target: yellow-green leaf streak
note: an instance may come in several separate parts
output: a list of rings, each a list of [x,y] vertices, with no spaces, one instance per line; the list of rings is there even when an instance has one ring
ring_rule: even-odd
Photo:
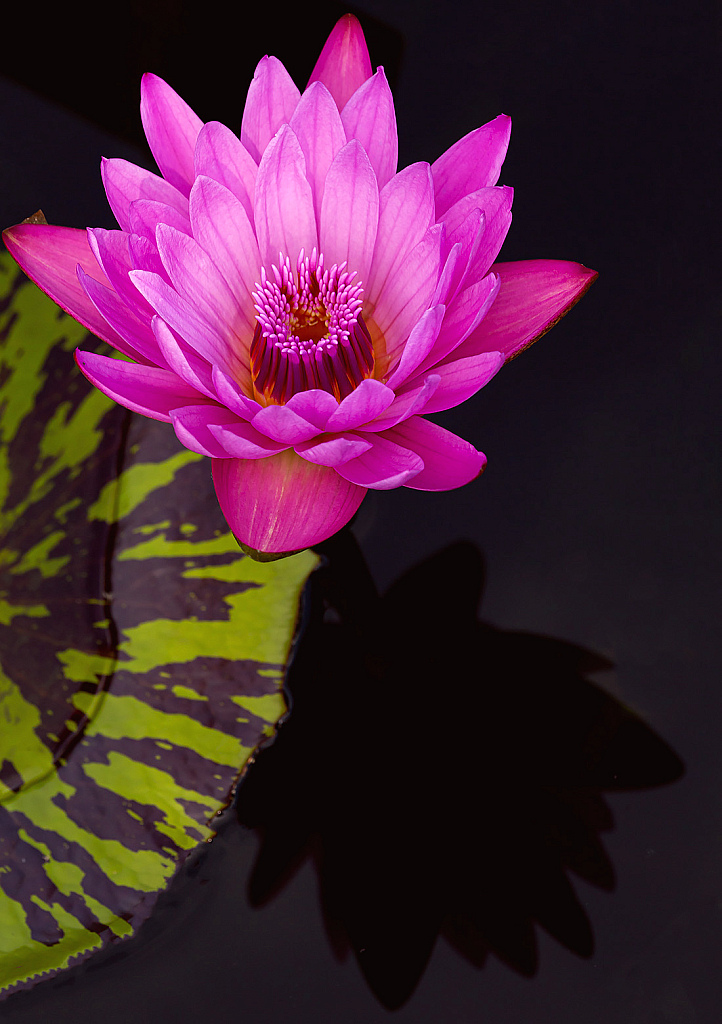
[[[129,660],[121,659],[117,668],[136,673],[145,672],[158,665],[186,662],[200,656],[215,657],[275,664],[285,664],[290,647],[292,624],[295,620],[300,590],[309,573],[317,563],[317,557],[309,550],[280,561],[264,563],[245,558],[241,561],[243,581],[264,584],[259,588],[225,596],[229,609],[229,622],[192,619],[181,620],[159,619],[125,630],[127,638],[119,648]]]

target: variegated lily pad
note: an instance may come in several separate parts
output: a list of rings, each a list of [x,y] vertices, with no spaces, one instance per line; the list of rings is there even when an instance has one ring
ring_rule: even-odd
[[[226,805],[244,764],[285,710],[281,687],[303,584],[318,560],[309,551],[270,564],[254,562],[240,551],[217,506],[207,461],[181,447],[169,426],[133,416],[90,387],[74,366],[72,351],[81,340],[88,346],[85,330],[62,312],[0,256],[0,745],[0,990],[10,991],[77,962],[111,940],[134,932],[191,849],[213,836],[212,818]]]

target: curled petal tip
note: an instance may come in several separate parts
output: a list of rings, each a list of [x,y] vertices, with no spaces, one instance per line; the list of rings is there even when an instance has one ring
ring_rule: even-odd
[[[351,96],[372,74],[371,62],[362,28],[357,18],[351,14],[345,14],[335,25],[327,40],[307,84],[319,80],[329,89],[339,109],[343,108]]]

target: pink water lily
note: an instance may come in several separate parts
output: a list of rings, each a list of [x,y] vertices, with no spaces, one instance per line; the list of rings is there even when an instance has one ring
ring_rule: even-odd
[[[597,275],[577,263],[549,260],[494,264],[511,221],[512,189],[496,185],[509,140],[510,120],[503,114],[460,140],[431,165],[420,161],[397,172],[397,132],[392,96],[382,68],[373,73],[361,26],[348,14],[333,29],[302,95],[276,57],[262,58],[249,89],[239,138],[219,122],[204,123],[164,81],[148,73],[141,82],[141,118],[162,177],[120,159],[102,161],[105,191],[121,230],[86,230],[27,223],[6,230],[6,245],[19,264],[57,303],[126,359],[77,351],[77,363],[90,382],[128,409],[171,423],[184,446],[213,459],[213,478],[221,507],[238,540],[261,553],[301,549],[331,535],[349,521],[369,488],[443,490],[464,485],[479,474],[487,460],[473,446],[424,417],[466,401],[492,378],[502,364],[541,335],[573,305]]]

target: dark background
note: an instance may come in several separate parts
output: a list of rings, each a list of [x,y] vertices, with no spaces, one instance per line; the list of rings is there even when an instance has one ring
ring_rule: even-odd
[[[401,164],[435,158],[458,137],[501,112],[512,114],[515,130],[501,182],[515,186],[515,218],[502,258],[571,258],[599,270],[599,281],[565,320],[468,403],[438,419],[488,454],[484,476],[462,490],[433,495],[402,489],[368,497],[353,528],[380,588],[449,542],[466,537],[483,549],[489,573],[480,615],[486,622],[570,641],[608,657],[616,666],[599,681],[644,718],[685,760],[686,777],[669,787],[610,797],[617,827],[604,841],[618,876],[613,895],[574,882],[593,925],[596,949],[591,959],[579,959],[540,931],[540,969],[532,981],[520,977],[493,956],[478,970],[440,941],[416,993],[395,1016],[399,1021],[502,1024],[713,1024],[722,998],[722,713],[719,671],[719,269],[719,24],[711,3],[509,2],[497,5],[390,1],[354,6],[366,30],[374,65],[384,63],[395,90]],[[100,155],[139,159],[138,80],[149,69],[168,79],[205,120],[219,119],[236,129],[255,62],[267,51],[281,58],[302,87],[329,30],[347,8],[333,3],[256,5],[127,0],[108,8],[60,5],[48,16],[29,9],[5,36],[0,97],[0,210],[4,227],[42,207],[50,223],[113,226],[97,173]],[[194,877],[182,880],[141,935],[94,965],[9,999],[0,1016],[14,1022],[234,1020],[365,1023],[390,1018],[368,990],[353,957],[338,965],[323,932],[313,869],[309,865],[263,910],[249,908],[244,890],[258,840],[230,819]],[[393,736],[369,737],[369,755],[380,759]],[[455,701],[454,680],[445,680],[438,700]]]

